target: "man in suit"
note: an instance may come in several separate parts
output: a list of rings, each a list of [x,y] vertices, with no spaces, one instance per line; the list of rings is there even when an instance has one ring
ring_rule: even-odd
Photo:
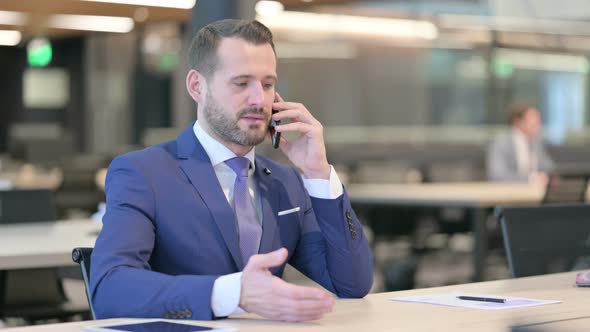
[[[339,297],[363,297],[370,291],[373,278],[373,264],[369,245],[345,191],[333,168],[327,161],[322,126],[301,103],[284,101],[276,92],[276,61],[271,31],[257,21],[223,20],[207,25],[196,34],[190,52],[190,69],[186,78],[186,89],[197,104],[198,120],[174,140],[118,157],[110,164],[106,181],[107,206],[102,228],[92,255],[91,278],[91,297],[97,317],[144,317],[213,319],[247,311],[272,319],[299,321],[318,319],[332,310],[334,299],[321,289],[292,285],[280,279],[287,262]],[[279,111],[271,118],[288,122],[276,127],[276,131],[299,133],[292,141],[281,137],[280,148],[302,173],[256,154],[254,148],[269,136],[269,123],[272,109]]]
[[[542,126],[541,115],[534,105],[526,103],[514,103],[508,108],[512,130],[497,137],[488,149],[487,158],[487,166],[488,178],[493,181],[529,182],[543,184],[547,183],[549,174],[554,168],[554,163],[541,142],[541,132]]]

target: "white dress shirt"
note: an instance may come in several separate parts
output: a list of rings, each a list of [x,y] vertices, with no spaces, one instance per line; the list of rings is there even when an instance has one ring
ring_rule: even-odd
[[[219,182],[227,200],[233,206],[233,193],[236,176],[235,172],[224,162],[237,156],[221,143],[204,131],[197,120],[193,127],[194,133],[206,152],[211,162]],[[216,317],[224,317],[233,314],[245,313],[239,306],[240,295],[241,291],[241,272],[220,276],[215,282],[212,293],[211,304],[213,312]],[[328,199],[335,199],[344,193],[342,184],[332,166],[331,165],[330,180],[318,179],[308,179],[303,176],[303,182],[305,187],[310,195],[317,198]],[[250,194],[252,201],[255,205],[259,221],[262,223],[262,206],[255,180],[252,175],[255,169],[255,149],[253,148],[244,157],[248,158],[251,162],[252,167],[249,171],[248,185]]]
[[[530,176],[536,172],[538,167],[536,157],[531,149],[530,143],[525,135],[521,131],[517,129],[513,129],[512,134],[516,157],[517,167],[519,175]]]

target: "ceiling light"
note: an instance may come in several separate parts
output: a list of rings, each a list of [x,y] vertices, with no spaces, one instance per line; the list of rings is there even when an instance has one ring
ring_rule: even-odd
[[[411,38],[417,38],[430,40],[438,38],[438,30],[435,25],[427,21],[371,17],[344,15],[309,13],[309,12],[284,11],[274,15],[267,15],[259,13],[258,19],[270,28],[292,30],[300,32],[338,34],[365,36]]]
[[[76,30],[93,31],[105,32],[126,33],[131,31],[134,27],[134,23],[132,19],[127,17],[98,16],[84,15],[63,15],[54,15],[50,16],[47,24],[51,28]]]
[[[448,14],[439,16],[440,25],[445,28],[456,29],[484,30],[486,31],[493,30],[505,32],[539,33],[571,35],[590,35],[590,24],[586,21],[542,19],[523,17],[493,16],[457,15]]]
[[[140,6],[145,6],[162,7],[184,9],[190,9],[194,7],[196,0],[81,0],[83,1],[102,2],[109,3],[124,4]]]
[[[7,46],[14,46],[19,44],[21,40],[21,34],[19,31],[5,30],[0,30],[0,45]]]
[[[258,15],[267,16],[276,15],[284,11],[284,7],[283,4],[277,1],[270,1],[265,0],[261,1],[258,1],[255,6],[255,10]]]
[[[11,11],[1,11],[0,9],[0,24],[5,25],[24,25],[26,22],[26,16],[24,13]]]

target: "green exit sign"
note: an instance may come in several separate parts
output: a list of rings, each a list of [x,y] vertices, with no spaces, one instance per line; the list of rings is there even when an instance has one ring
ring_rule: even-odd
[[[43,67],[48,66],[52,59],[52,48],[51,44],[48,39],[44,38],[34,38],[28,43],[27,48],[27,59],[30,66],[35,67]]]

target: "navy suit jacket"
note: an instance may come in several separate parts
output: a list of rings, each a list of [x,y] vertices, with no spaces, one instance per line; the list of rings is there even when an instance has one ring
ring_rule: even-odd
[[[97,318],[122,317],[144,317],[212,319],[211,298],[214,281],[220,276],[241,271],[244,267],[239,248],[237,228],[234,213],[223,192],[207,155],[190,126],[175,140],[117,157],[109,167],[106,183],[107,206],[102,230],[97,240],[91,259],[91,296]],[[284,247],[289,250],[288,263],[339,297],[363,297],[370,291],[373,279],[373,261],[369,246],[359,222],[352,209],[346,192],[337,199],[319,199],[308,196],[297,170],[256,155],[255,177],[262,202],[263,230],[259,253],[265,253]],[[277,212],[300,207],[300,211],[281,216]],[[285,265],[270,270],[274,274],[281,277]]]

